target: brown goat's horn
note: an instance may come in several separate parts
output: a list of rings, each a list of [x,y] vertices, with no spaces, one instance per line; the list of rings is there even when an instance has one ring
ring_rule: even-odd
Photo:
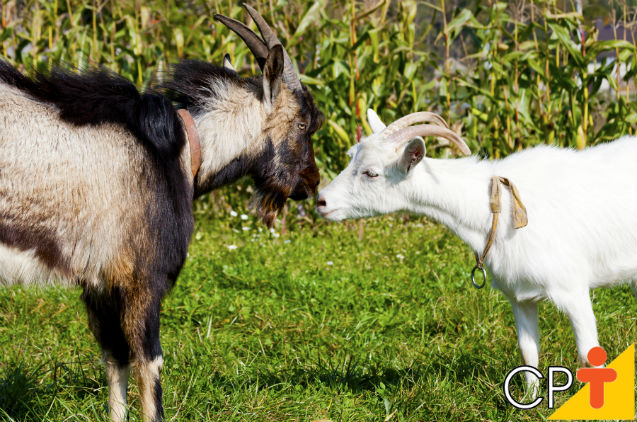
[[[403,128],[394,133],[390,134],[387,140],[390,142],[402,143],[419,136],[434,136],[441,137],[450,141],[456,145],[464,155],[470,155],[471,151],[467,145],[461,137],[450,129],[436,125],[417,125]]]
[[[242,38],[255,57],[259,66],[262,71],[266,61],[269,50],[263,40],[244,24],[234,19],[215,13],[214,18],[222,23]]]
[[[387,137],[394,133],[415,123],[420,123],[425,122],[432,123],[445,128],[450,128],[443,118],[437,114],[430,112],[415,112],[400,118],[389,125],[383,132]]]
[[[261,15],[252,7],[244,3],[243,5],[255,22],[269,50],[276,45],[282,45],[276,34]],[[301,82],[293,66],[291,59],[285,49],[283,49],[284,57],[284,61],[283,80],[290,89],[293,90],[301,89]]]

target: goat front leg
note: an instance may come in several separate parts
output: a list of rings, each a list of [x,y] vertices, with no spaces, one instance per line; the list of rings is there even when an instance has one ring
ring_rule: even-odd
[[[106,367],[106,372],[109,390],[109,401],[110,419],[114,422],[124,422],[127,418],[127,389],[130,367],[130,349],[120,324],[120,307],[118,298],[104,293],[97,293],[85,290],[82,297],[86,305],[90,328],[102,349],[103,360]]]
[[[526,365],[537,368],[539,361],[539,349],[540,351],[538,320],[538,306],[536,302],[524,301],[526,302],[519,302],[514,299],[510,299],[516,323],[518,339],[518,343],[523,360]],[[539,391],[539,379],[533,374],[529,372],[525,372],[526,383],[527,387],[527,394],[530,394],[534,399]]]
[[[594,316],[589,290],[587,289],[577,292],[570,291],[551,296],[553,300],[559,308],[565,312],[569,318],[574,332],[578,353],[578,361],[581,366],[589,366],[587,355],[591,348],[599,346],[595,315]]]
[[[164,421],[164,414],[162,402],[162,390],[160,380],[160,375],[163,364],[163,359],[159,335],[159,319],[161,295],[156,291],[154,292],[137,292],[129,296],[127,300],[128,306],[124,311],[123,327],[132,349],[136,362],[137,377],[142,409],[142,417],[145,422],[155,422]]]

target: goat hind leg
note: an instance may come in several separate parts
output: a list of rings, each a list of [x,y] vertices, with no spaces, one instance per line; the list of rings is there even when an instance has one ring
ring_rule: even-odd
[[[129,358],[130,350],[120,324],[118,300],[111,296],[102,294],[97,294],[85,291],[82,297],[86,305],[90,328],[101,347],[106,370],[107,379],[109,387],[109,399],[110,419],[114,422],[124,422],[127,418],[127,387],[130,369],[130,363]]]
[[[537,368],[539,361],[539,349],[540,351],[538,320],[538,307],[537,303],[528,301],[523,302],[519,302],[513,299],[510,299],[515,318],[518,338],[518,343],[525,365],[531,366]],[[525,372],[526,383],[527,387],[527,393],[535,397],[539,391],[539,379],[533,374],[529,372]]]
[[[110,417],[113,422],[122,422],[127,420],[127,411],[126,407],[127,401],[127,388],[130,370],[130,363],[121,364],[118,360],[112,358],[112,354],[104,352],[104,358],[106,369],[107,377],[109,385],[109,401]]]
[[[164,414],[162,402],[162,390],[160,380],[160,375],[163,364],[162,350],[160,345],[159,328],[160,296],[155,296],[148,302],[139,298],[130,298],[127,302],[133,305],[125,309],[124,324],[124,329],[129,340],[136,362],[137,377],[142,409],[142,417],[145,422],[157,422],[164,421]]]
[[[637,280],[633,280],[631,283],[631,287],[634,295],[637,300]]]

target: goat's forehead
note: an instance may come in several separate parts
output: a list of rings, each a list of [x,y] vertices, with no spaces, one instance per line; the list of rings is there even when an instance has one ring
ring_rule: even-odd
[[[301,107],[296,95],[286,87],[281,90],[276,100],[274,109],[271,115],[271,120],[279,120],[279,123],[288,122],[293,121],[297,116],[301,114]]]
[[[373,135],[364,139],[359,143],[352,147],[348,153],[348,154],[359,162],[363,163],[369,161],[382,162],[387,160],[387,158],[392,158],[395,154],[394,148],[389,143]]]

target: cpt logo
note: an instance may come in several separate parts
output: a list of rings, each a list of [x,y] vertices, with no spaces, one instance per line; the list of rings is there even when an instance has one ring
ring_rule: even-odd
[[[635,345],[633,344],[605,368],[582,368],[577,371],[577,380],[587,384],[552,414],[548,420],[598,420],[602,419],[631,420],[635,419]],[[548,380],[548,407],[552,409],[554,405],[554,392],[568,390],[573,382],[573,374],[565,367],[549,367]],[[531,403],[519,403],[512,398],[510,392],[510,382],[513,376],[522,372],[531,372],[539,378],[543,378],[542,374],[534,367],[522,366],[510,371],[504,382],[504,391],[506,399],[515,407],[521,409],[530,409],[535,407],[543,401],[543,397],[539,397]],[[607,353],[601,347],[595,347],[588,352],[588,359],[592,366],[601,366],[607,361]],[[568,380],[565,384],[555,386],[554,374],[558,372],[566,374]]]

